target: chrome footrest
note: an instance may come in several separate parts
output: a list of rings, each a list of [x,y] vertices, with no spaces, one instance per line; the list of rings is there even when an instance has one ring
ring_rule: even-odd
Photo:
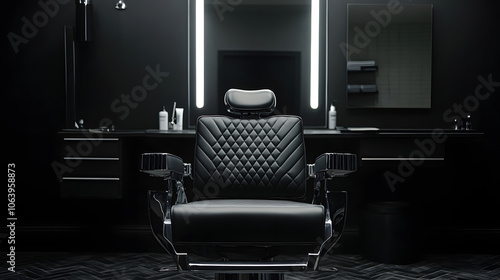
[[[189,263],[189,267],[191,271],[209,271],[229,273],[241,273],[264,272],[305,272],[307,269],[307,262],[226,262],[220,261],[222,262],[209,262],[203,263],[199,262],[193,263]]]

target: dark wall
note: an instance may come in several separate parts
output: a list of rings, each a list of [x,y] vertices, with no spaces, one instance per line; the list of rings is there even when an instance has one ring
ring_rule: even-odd
[[[77,97],[76,116],[87,121],[87,127],[97,127],[102,119],[110,119],[118,129],[139,129],[158,128],[158,113],[164,105],[171,114],[171,105],[176,101],[178,107],[188,107],[187,88],[188,40],[187,1],[178,0],[170,1],[149,0],[129,3],[126,10],[118,11],[114,9],[115,0],[94,1],[93,28],[93,40],[89,42],[80,42],[77,47],[77,69],[79,73],[77,77]]]
[[[493,187],[499,185],[498,175],[500,150],[498,146],[500,73],[500,19],[496,14],[500,7],[500,2],[483,0],[400,1],[407,3],[434,3],[432,98],[432,108],[407,110],[397,109],[346,109],[346,72],[345,59],[339,46],[346,39],[347,3],[383,3],[387,1],[343,1],[329,1],[329,40],[328,101],[336,100],[338,126],[374,126],[386,128],[421,128],[450,127],[449,118],[461,107],[470,108],[475,128],[485,131],[486,137],[481,147],[474,147],[479,153],[472,164],[485,164],[486,178],[474,178],[474,174],[461,173],[468,180],[475,199],[499,204],[498,192]],[[2,76],[2,122],[6,143],[3,148],[4,164],[15,162],[17,173],[17,211],[20,228],[36,225],[53,225],[64,226],[71,203],[59,199],[59,184],[51,165],[56,158],[58,147],[56,132],[65,126],[65,95],[63,25],[75,25],[75,1],[47,1],[43,3],[58,3],[56,7],[44,8],[36,1],[9,1],[2,6],[2,65],[4,72]],[[97,127],[104,118],[111,119],[117,128],[130,129],[157,128],[158,112],[164,104],[169,107],[176,100],[179,107],[187,107],[188,76],[187,71],[187,0],[159,0],[127,1],[128,9],[124,11],[114,10],[115,0],[101,0],[94,3],[94,37],[92,42],[78,42],[77,47],[77,92],[76,118],[84,118],[87,127]],[[147,91],[147,98],[138,91],[148,73],[147,66],[162,73],[163,78],[154,89]],[[474,95],[476,88],[482,84],[480,100]],[[498,228],[498,224],[481,223],[481,227]],[[490,207],[485,207],[481,215],[490,216]],[[15,48],[9,38],[14,38],[19,45]]]
[[[62,249],[50,243],[29,242],[34,237],[23,233],[42,234],[39,229],[51,230],[64,231],[78,223],[87,224],[101,213],[109,213],[107,217],[123,217],[122,209],[129,213],[139,206],[130,206],[130,201],[77,201],[60,199],[60,184],[52,166],[63,148],[56,132],[66,127],[64,26],[75,26],[76,1],[44,0],[40,1],[8,1],[2,8],[2,87],[2,125],[6,141],[2,152],[3,164],[14,163],[16,167],[16,203],[17,229],[19,249],[29,250],[39,248],[28,245],[36,244],[45,250]],[[117,129],[135,129],[158,128],[158,113],[163,105],[170,106],[176,100],[179,107],[187,107],[187,1],[180,0],[156,1],[131,1],[126,11],[117,11],[114,7],[117,0],[93,1],[93,40],[89,42],[76,42],[76,119],[84,119],[86,128],[97,128],[102,120],[110,119]],[[146,81],[148,90],[144,96],[139,86],[146,87],[144,78],[148,75],[152,77]],[[2,232],[1,247],[5,245]]]
[[[74,25],[74,6],[72,1],[61,2],[44,8],[35,1],[8,1],[2,9],[2,96],[2,136],[6,139],[2,151],[3,164],[14,163],[16,172],[16,213],[19,219],[17,226],[27,225],[31,223],[50,219],[51,212],[53,217],[57,216],[59,188],[50,164],[55,158],[57,147],[55,140],[56,131],[63,127],[65,115],[63,25]]]
[[[188,107],[187,92],[188,34],[187,1],[145,1],[129,4],[127,11],[114,10],[114,1],[95,1],[93,12],[93,41],[77,43],[77,94],[76,119],[84,118],[88,127],[97,127],[101,119],[110,118],[118,128],[132,129],[157,128],[157,114],[163,104],[169,109],[174,100],[179,106]],[[482,124],[498,117],[495,111],[488,109],[497,99],[494,94],[477,102],[472,97],[476,87],[481,84],[477,77],[495,80],[499,74],[498,33],[495,29],[500,20],[494,13],[500,4],[490,1],[411,1],[411,3],[430,3],[434,5],[432,90],[432,109],[348,109],[346,105],[346,73],[345,58],[340,46],[346,40],[347,3],[386,3],[375,1],[345,1],[329,1],[328,103],[337,100],[338,126],[416,127],[450,127],[449,118],[455,114],[447,114],[449,109],[455,111],[454,104],[463,105],[471,109],[476,129],[489,130],[491,126]],[[75,25],[75,2],[60,0],[59,11],[24,44],[19,44],[19,54],[15,53],[7,37],[3,37],[7,66],[10,70],[4,78],[14,91],[30,92],[33,97],[26,100],[26,94],[9,94],[11,107],[17,112],[24,110],[36,112],[53,125],[64,126],[64,80],[63,25]],[[11,32],[22,35],[23,17],[31,21],[35,13],[44,10],[34,1],[17,1],[5,10],[5,36]],[[139,88],[148,72],[147,67],[158,69],[165,76],[157,87],[144,93]],[[19,118],[6,118],[11,125],[25,128],[31,126],[39,127],[47,121],[16,123],[23,119],[21,113]],[[44,111],[38,108],[52,108]]]

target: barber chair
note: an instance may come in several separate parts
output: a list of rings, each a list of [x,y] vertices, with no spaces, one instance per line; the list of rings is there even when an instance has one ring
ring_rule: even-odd
[[[239,117],[215,116],[202,116],[197,119],[194,158],[193,164],[185,163],[181,157],[167,153],[142,153],[141,171],[166,180],[166,190],[152,190],[148,192],[149,215],[152,232],[164,249],[172,256],[178,271],[214,272],[217,280],[238,279],[252,279],[258,280],[284,279],[285,272],[299,272],[318,271],[320,258],[333,248],[341,236],[345,223],[347,192],[331,191],[328,182],[334,177],[345,176],[357,169],[356,155],[344,153],[326,153],[318,156],[313,164],[306,164],[303,125],[301,118],[297,116],[271,115],[276,105],[275,94],[269,90],[256,90],[250,91],[231,89],[225,94],[224,101],[228,111]],[[184,177],[192,177],[192,188],[189,192],[184,185]],[[309,184],[305,181],[309,178],[314,180]]]

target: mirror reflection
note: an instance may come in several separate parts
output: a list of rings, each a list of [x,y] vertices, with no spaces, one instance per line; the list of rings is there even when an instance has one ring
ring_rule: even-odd
[[[348,107],[375,108],[431,108],[431,76],[432,54],[432,4],[423,4],[397,5],[393,2],[386,5],[375,5],[353,4],[348,5],[348,32],[346,58],[347,56],[347,93]]]
[[[227,114],[222,99],[224,94],[229,88],[254,89],[267,88],[273,90],[277,98],[276,113],[302,115],[306,124],[311,122],[311,116],[319,112],[324,117],[324,106],[324,74],[320,78],[318,73],[323,73],[326,65],[312,66],[316,76],[311,84],[311,56],[315,53],[322,58],[322,63],[326,64],[324,57],[325,50],[324,31],[325,11],[323,6],[321,29],[316,31],[322,41],[311,47],[312,0],[260,0],[226,1],[202,0],[191,2],[191,32],[195,33],[196,21],[195,7],[196,3],[204,2],[204,35],[203,84],[198,83],[196,68],[201,66],[195,62],[201,55],[195,51],[196,40],[200,41],[195,34],[191,35],[191,91],[191,118],[193,122],[199,114]],[[203,87],[204,101],[202,106],[198,106],[198,99],[199,87]],[[314,103],[311,87],[316,85]],[[324,5],[324,1],[314,0]],[[323,93],[318,97],[319,92]]]

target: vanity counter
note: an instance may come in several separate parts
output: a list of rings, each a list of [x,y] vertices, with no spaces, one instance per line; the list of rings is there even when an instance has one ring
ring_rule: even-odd
[[[434,136],[459,137],[484,137],[484,132],[473,130],[458,130],[435,128],[437,129],[383,129],[373,130],[369,129],[351,130],[346,128],[342,128],[338,130],[320,129],[305,128],[304,132],[305,138],[338,138],[391,137],[430,137]],[[190,138],[195,137],[195,129],[173,130],[168,130],[164,131],[157,129],[133,130],[122,130],[118,129],[113,131],[104,131],[97,129],[63,129],[58,134],[62,136],[79,136],[91,138],[102,137],[155,137],[180,138],[185,137]]]
[[[318,129],[305,129],[304,134],[308,137],[350,137],[354,138],[373,137],[424,137],[441,136],[445,135],[448,137],[480,137],[485,136],[483,132],[472,130],[457,130],[436,128],[434,129],[379,129],[375,130],[370,128],[357,130],[355,129],[342,128],[338,130]]]
[[[346,236],[346,242],[357,242],[356,236],[358,225],[356,221],[366,202],[373,201],[399,200],[413,202],[416,208],[420,207],[422,216],[427,218],[429,225],[441,225],[443,219],[435,212],[443,212],[462,203],[461,199],[476,193],[478,188],[484,188],[480,183],[491,171],[487,163],[490,159],[484,144],[487,139],[482,131],[456,131],[449,129],[383,129],[372,131],[331,130],[307,128],[304,132],[307,163],[313,163],[318,156],[326,152],[353,153],[358,156],[358,171],[350,176],[336,179],[334,185],[335,189],[349,192],[349,213],[348,226],[353,234]],[[58,132],[59,149],[56,175],[60,181],[60,193],[62,199],[78,199],[105,200],[100,203],[113,203],[142,209],[146,190],[163,188],[164,181],[160,178],[151,178],[140,171],[141,153],[170,153],[181,157],[187,163],[192,163],[194,158],[195,133],[194,129],[161,131],[157,129],[133,130],[118,130],[106,132],[95,130],[66,129]],[[457,208],[460,213],[469,214],[469,204],[464,204],[464,208]],[[188,189],[192,181],[186,178],[185,182]]]

